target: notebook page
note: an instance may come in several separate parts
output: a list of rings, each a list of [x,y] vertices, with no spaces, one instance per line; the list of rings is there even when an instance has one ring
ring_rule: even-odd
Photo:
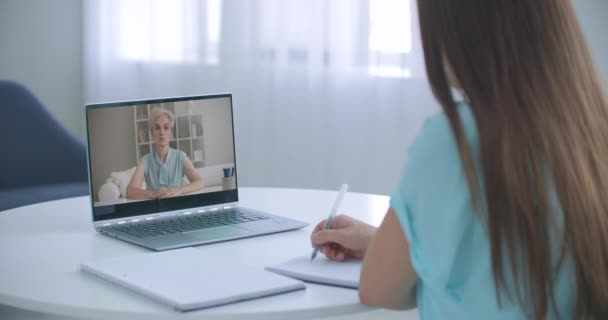
[[[298,257],[275,266],[267,267],[267,270],[297,279],[310,282],[352,288],[358,288],[362,262],[359,260],[349,260],[341,262],[333,261],[328,259],[324,256],[318,256],[311,264],[310,257]]]

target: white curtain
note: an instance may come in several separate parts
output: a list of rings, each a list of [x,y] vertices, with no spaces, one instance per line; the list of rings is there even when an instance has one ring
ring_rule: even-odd
[[[425,117],[436,110],[437,106],[426,83],[415,4],[409,0],[145,0],[92,0],[85,3],[85,81],[87,102],[92,102],[224,92],[233,92],[239,184],[245,186],[293,187],[334,189],[344,182],[350,183],[353,191],[388,194],[397,181],[405,158],[407,145],[411,142]]]

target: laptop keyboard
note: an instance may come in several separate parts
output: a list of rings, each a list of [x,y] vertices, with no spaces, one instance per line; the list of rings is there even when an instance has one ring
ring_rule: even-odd
[[[191,231],[244,223],[254,221],[269,219],[269,217],[250,212],[245,211],[241,209],[229,209],[206,214],[181,216],[177,218],[147,221],[148,222],[113,227],[112,229],[116,230],[141,238],[175,233]]]

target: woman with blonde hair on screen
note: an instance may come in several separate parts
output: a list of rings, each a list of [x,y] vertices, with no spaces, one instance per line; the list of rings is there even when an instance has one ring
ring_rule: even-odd
[[[170,111],[156,107],[151,110],[149,120],[149,127],[154,145],[152,152],[144,156],[139,162],[131,179],[127,187],[127,199],[153,199],[170,197],[188,193],[199,190],[203,188],[203,182],[201,177],[195,168],[192,162],[183,151],[170,148],[170,143],[175,122],[174,116]],[[141,185],[145,178],[146,184],[146,190],[141,189]],[[184,174],[190,182],[184,185],[183,180]]]
[[[336,217],[330,229],[322,230],[323,221],[314,230],[310,241],[331,259],[364,258],[358,296],[364,304],[387,308],[401,309],[417,305],[422,319],[608,319],[608,196],[608,104],[570,0],[418,0],[418,9],[427,75],[432,89],[444,111],[427,120],[410,149],[401,180],[391,195],[390,208],[378,229],[344,215]],[[451,87],[460,91],[465,101],[455,101]]]

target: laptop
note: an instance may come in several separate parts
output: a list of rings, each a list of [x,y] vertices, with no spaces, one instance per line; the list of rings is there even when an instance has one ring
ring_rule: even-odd
[[[235,147],[232,94],[220,94],[93,104],[85,105],[86,118],[89,180],[93,223],[95,229],[102,234],[158,251],[287,231],[307,227],[307,223],[245,207],[239,206],[238,174]]]

